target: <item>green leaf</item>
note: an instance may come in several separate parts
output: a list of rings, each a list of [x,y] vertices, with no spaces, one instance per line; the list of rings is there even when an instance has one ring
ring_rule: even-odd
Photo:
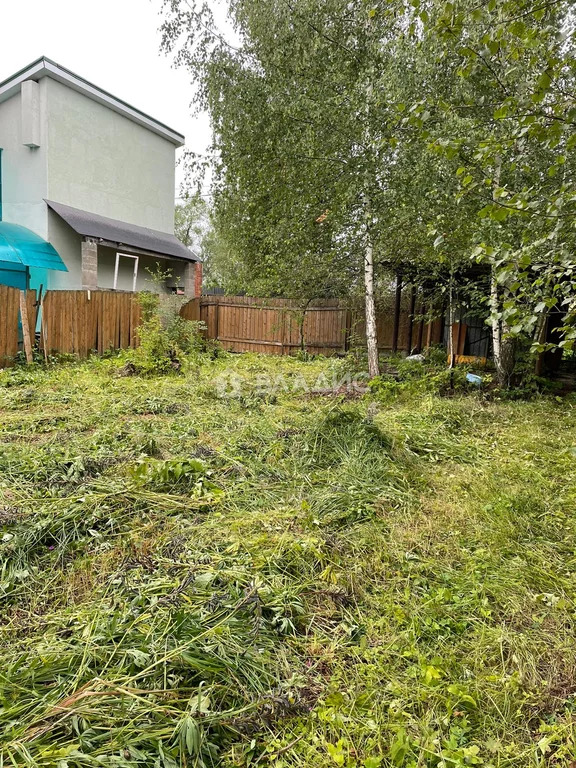
[[[390,756],[392,761],[395,766],[402,766],[407,756],[410,749],[410,742],[406,732],[404,729],[400,729],[397,733],[395,738],[390,748]]]
[[[551,85],[552,79],[552,74],[549,70],[545,70],[538,79],[537,83],[539,91],[547,91]]]

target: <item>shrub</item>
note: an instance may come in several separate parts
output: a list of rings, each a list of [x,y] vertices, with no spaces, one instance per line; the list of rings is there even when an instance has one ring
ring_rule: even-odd
[[[139,297],[142,314],[141,324],[137,330],[139,345],[129,356],[129,360],[126,367],[133,373],[144,375],[160,375],[180,371],[186,356],[205,351],[206,347],[202,334],[206,324],[201,322],[185,320],[180,314],[180,310],[186,301],[183,297],[146,292],[142,292]],[[167,276],[157,272],[153,277],[154,281],[158,282]]]

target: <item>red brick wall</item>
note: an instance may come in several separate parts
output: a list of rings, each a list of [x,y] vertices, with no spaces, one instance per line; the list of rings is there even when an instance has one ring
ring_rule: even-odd
[[[195,264],[194,287],[194,298],[199,298],[202,294],[203,267],[202,262],[198,262]]]

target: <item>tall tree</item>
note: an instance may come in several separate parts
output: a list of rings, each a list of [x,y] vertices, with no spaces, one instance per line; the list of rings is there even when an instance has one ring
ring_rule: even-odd
[[[576,65],[572,3],[562,0],[544,3],[533,0],[494,0],[482,5],[470,0],[447,2],[416,0],[402,11],[411,15],[411,37],[430,73],[422,82],[422,99],[411,107],[415,118],[424,111],[433,114],[433,128],[425,136],[431,148],[458,162],[455,172],[459,180],[458,200],[467,201],[475,213],[468,250],[474,258],[488,265],[491,273],[490,305],[495,363],[500,384],[506,387],[513,371],[516,339],[530,339],[535,352],[547,348],[543,333],[547,315],[551,309],[563,314],[563,346],[571,347],[575,336],[576,263],[574,258],[576,211],[576,164],[573,150],[576,145]]]
[[[391,132],[397,68],[395,46],[401,30],[395,15],[376,12],[373,4],[364,2],[352,5],[344,0],[329,0],[321,5],[313,0],[241,0],[230,5],[230,17],[238,42],[232,47],[216,28],[210,7],[169,0],[164,31],[166,49],[180,44],[179,58],[190,67],[197,79],[203,104],[211,113],[218,164],[215,179],[216,215],[220,225],[237,247],[246,250],[245,258],[256,283],[264,281],[281,292],[294,291],[301,295],[341,294],[363,280],[365,298],[370,375],[379,373],[374,302],[374,263],[381,257],[374,250],[384,223],[390,218],[390,177],[398,150]]]
[[[315,295],[340,295],[364,282],[370,374],[378,372],[374,311],[375,269],[400,270],[433,294],[452,294],[455,283],[483,288],[483,276],[474,284],[474,260],[484,263],[492,278],[484,299],[490,308],[498,379],[503,386],[510,382],[516,338],[532,338],[534,349],[544,349],[543,324],[549,309],[563,309],[565,346],[574,340],[574,178],[574,54],[569,0],[495,0],[479,5],[472,0],[392,0],[351,3],[341,0],[236,0],[229,5],[232,43],[217,29],[209,5],[182,0],[167,0],[164,42],[195,75],[201,101],[212,117],[216,163],[214,190],[216,223],[255,288],[308,299]]]

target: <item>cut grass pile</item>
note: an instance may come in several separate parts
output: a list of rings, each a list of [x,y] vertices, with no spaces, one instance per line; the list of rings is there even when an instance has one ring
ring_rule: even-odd
[[[248,355],[207,362],[182,376],[148,379],[115,377],[113,361],[0,372],[0,766],[87,766],[358,766],[572,766],[575,760],[576,644],[574,636],[576,577],[576,401],[550,398],[529,402],[485,402],[477,394],[448,399],[422,394],[395,399],[307,397],[285,385],[270,397],[251,386],[261,375],[311,381],[338,368],[338,362],[264,358]],[[236,398],[223,398],[216,379],[229,370],[246,380]]]

